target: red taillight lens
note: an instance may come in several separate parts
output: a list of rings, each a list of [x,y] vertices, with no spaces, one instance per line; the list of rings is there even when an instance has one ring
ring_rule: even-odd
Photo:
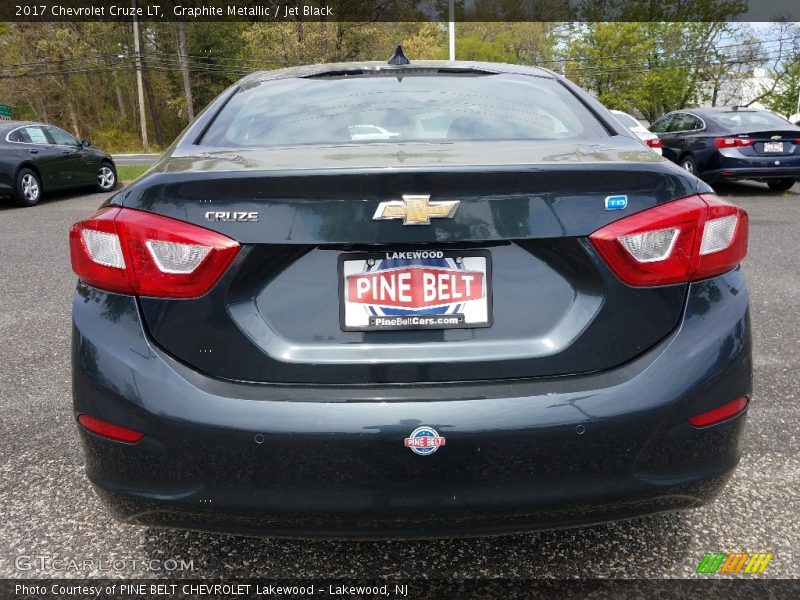
[[[662,204],[607,225],[591,235],[589,239],[609,266],[622,281],[633,286],[656,286],[704,279],[732,270],[745,256],[747,251],[748,219],[745,211],[712,195],[690,197]]]
[[[239,251],[240,245],[226,236],[189,223],[137,210],[122,208],[106,208],[72,226],[70,233],[70,248],[73,271],[87,284],[109,291],[133,295],[178,298],[193,298],[205,294],[217,281]]]
[[[661,139],[659,138],[652,138],[654,139],[649,139],[645,140],[645,142],[649,147],[654,148],[662,148],[663,144]]]
[[[144,434],[136,431],[107,422],[81,413],[78,417],[79,423],[89,431],[95,434],[115,441],[119,441],[129,443],[135,443],[143,439]]]
[[[744,396],[733,401],[698,415],[689,418],[690,424],[696,427],[704,427],[716,424],[739,415],[746,409],[748,402],[748,398]]]
[[[748,138],[730,137],[721,137],[719,138],[715,138],[714,143],[717,148],[722,148],[745,147],[752,145],[752,140]]]

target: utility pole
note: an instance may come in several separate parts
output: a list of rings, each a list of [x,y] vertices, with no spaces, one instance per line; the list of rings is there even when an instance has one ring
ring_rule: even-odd
[[[190,122],[194,119],[193,102],[188,60],[188,49],[186,37],[186,23],[181,19],[178,23],[178,45],[186,105],[187,115]]]
[[[449,60],[454,62],[455,58],[455,14],[454,16],[455,9],[454,5],[456,0],[449,0],[449,4],[448,8],[449,14],[449,21],[448,25],[449,33]]]
[[[140,117],[142,141],[144,151],[149,151],[146,116],[144,100],[142,73],[142,65],[138,22],[135,15],[137,6],[136,0],[132,0],[132,5],[134,9],[133,24],[134,46],[135,53],[138,99]]]

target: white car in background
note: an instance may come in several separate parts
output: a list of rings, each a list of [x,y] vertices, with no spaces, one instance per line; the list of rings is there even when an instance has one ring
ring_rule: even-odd
[[[627,127],[638,137],[653,150],[662,156],[662,143],[658,136],[650,131],[631,115],[622,111],[616,110],[609,111],[614,114],[621,123]]]
[[[377,140],[388,141],[397,138],[400,134],[397,132],[392,132],[376,125],[368,124],[359,124],[348,127],[350,135],[352,141],[364,141]]]

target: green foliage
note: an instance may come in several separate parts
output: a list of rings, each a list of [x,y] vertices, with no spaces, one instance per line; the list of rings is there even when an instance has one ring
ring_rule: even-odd
[[[456,25],[456,58],[460,60],[485,61],[521,64],[544,64],[552,58],[554,41],[553,23],[520,23],[460,23]]]
[[[437,23],[422,23],[415,32],[407,32],[402,40],[402,44],[405,52],[408,56],[418,60],[443,60],[448,58],[447,41],[447,32],[445,28]]]
[[[129,166],[117,166],[117,175],[119,180],[125,182],[133,181],[145,172],[150,167],[137,165]]]
[[[750,42],[750,55],[734,61],[729,55],[717,50],[720,46],[741,48],[732,42],[741,32],[725,22],[645,22],[589,23],[574,26],[565,53],[568,62],[565,69],[567,76],[595,93],[600,101],[612,108],[638,111],[651,121],[672,110],[694,105],[709,97],[709,83],[715,91],[724,79],[748,76],[750,68],[760,61],[759,46]]]
[[[402,43],[408,56],[413,60],[446,58],[447,48],[447,33],[445,28],[435,23],[410,23],[281,22],[277,23],[255,23],[242,32],[244,57],[267,68],[276,68],[301,64],[366,60],[387,60],[396,46]]]
[[[199,111],[216,97],[219,93],[232,84],[249,69],[247,64],[236,61],[244,55],[245,49],[243,33],[248,27],[248,23],[227,23],[222,26],[217,23],[198,22],[187,26],[190,61],[193,66],[191,76],[195,110]],[[181,94],[179,100],[184,100]]]
[[[141,139],[137,131],[134,129],[117,124],[96,128],[93,134],[90,138],[93,145],[108,152],[141,152]],[[156,151],[157,147],[151,145],[150,151]]]
[[[132,25],[128,23],[0,23],[0,102],[13,105],[15,116],[52,122],[110,151],[142,148]],[[412,22],[395,23],[313,22],[253,23],[243,22],[221,23],[186,22],[188,65],[195,114],[235,81],[254,71],[311,63],[356,60],[387,60],[396,45],[402,43],[412,60],[447,58],[447,30],[440,23]],[[179,52],[177,23],[140,23],[148,136],[151,149],[165,147],[187,125],[188,118]],[[400,5],[414,6],[409,0],[394,0]]]
[[[768,65],[767,56],[748,28],[728,22],[742,10],[742,0],[596,0],[568,3],[561,0],[488,0],[478,3],[457,3],[458,9],[487,22],[456,22],[457,59],[539,65],[561,71],[610,107],[638,113],[652,121],[668,111],[708,100],[715,104],[728,102],[732,82],[750,76],[755,67]],[[0,102],[13,105],[15,116],[52,122],[113,152],[141,149],[139,113],[131,23],[99,23],[0,23]],[[403,22],[186,22],[189,77],[195,114],[239,78],[253,71],[322,62],[386,60],[400,43],[411,60],[448,58],[447,23],[407,21]],[[178,46],[178,23],[141,23],[147,124],[151,148],[164,147],[185,127],[188,117]],[[764,94],[764,102],[785,115],[794,112],[800,79],[800,56],[786,54],[779,63],[773,92]],[[800,48],[800,29],[785,23],[770,39],[794,39],[786,46]],[[590,18],[609,14],[610,9],[642,20],[634,22],[592,22]],[[537,22],[536,16],[562,14],[567,21],[575,10],[590,22]],[[392,0],[393,5],[415,11],[416,0]],[[446,15],[447,0],[431,0],[433,8]],[[342,6],[367,0],[330,0]],[[702,19],[675,22],[678,16]],[[526,20],[505,23],[501,18]]]
[[[767,96],[763,101],[766,106],[778,114],[788,117],[798,113],[798,98],[800,94],[800,61],[795,61],[783,66],[787,76],[781,78],[772,93]]]
[[[645,65],[646,57],[655,52],[656,42],[641,23],[591,23],[577,25],[572,28],[570,41],[567,45],[565,55],[570,60],[565,67],[566,76],[594,92],[598,100],[610,108],[628,111],[641,106],[646,102],[648,87],[652,87]]]

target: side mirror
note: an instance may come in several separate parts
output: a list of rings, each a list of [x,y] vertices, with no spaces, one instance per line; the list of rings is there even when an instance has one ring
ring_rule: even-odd
[[[91,142],[89,140],[85,140],[85,139],[80,142],[82,147],[86,148],[87,147],[91,146]]]

